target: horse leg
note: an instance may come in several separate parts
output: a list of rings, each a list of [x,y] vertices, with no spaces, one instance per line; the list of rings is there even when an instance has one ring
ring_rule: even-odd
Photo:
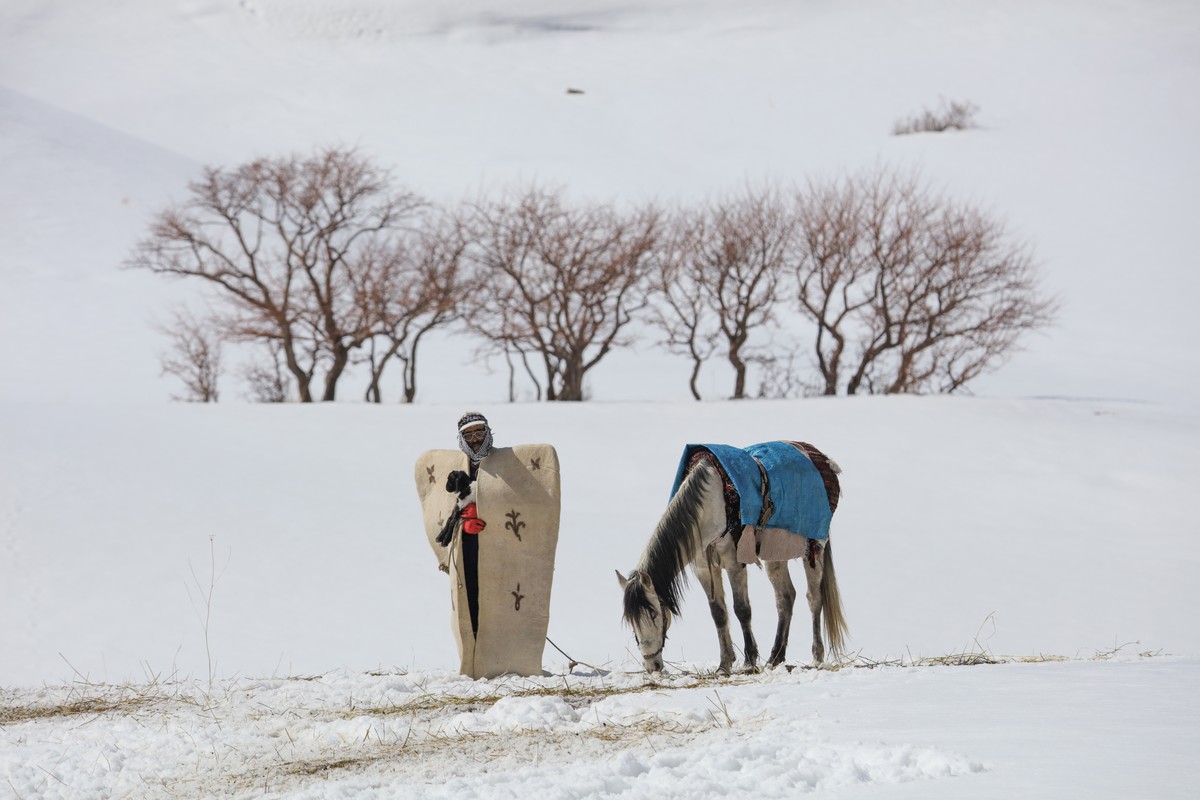
[[[734,649],[729,630],[728,615],[721,572],[720,558],[716,550],[716,545],[710,545],[705,551],[704,564],[694,564],[693,569],[708,599],[710,611],[717,629],[720,651],[720,663],[718,670],[723,674],[730,674],[734,659]]]
[[[774,589],[778,619],[775,641],[767,665],[768,669],[776,667],[785,660],[796,595],[796,590],[791,579],[787,561],[766,561],[766,571]]]
[[[822,543],[811,539],[807,543],[805,556],[803,558],[807,584],[806,595],[812,618],[812,634],[813,638],[812,653],[814,666],[818,666],[824,661],[825,649],[821,626],[822,602],[821,584],[823,579],[824,553]]]
[[[742,628],[744,643],[744,670],[748,672],[757,672],[758,650],[751,626],[751,611],[747,577],[747,567],[733,560],[735,564],[726,566],[729,576],[733,596],[734,612]]]

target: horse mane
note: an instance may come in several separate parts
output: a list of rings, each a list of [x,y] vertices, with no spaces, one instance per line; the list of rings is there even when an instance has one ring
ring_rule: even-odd
[[[709,463],[700,461],[688,472],[652,534],[638,566],[638,571],[646,575],[655,589],[661,606],[675,615],[679,615],[681,590],[687,581],[686,568],[697,555],[699,548],[699,523],[704,497],[714,473]],[[627,588],[625,599],[625,616],[633,620],[651,609],[643,589],[632,591]]]

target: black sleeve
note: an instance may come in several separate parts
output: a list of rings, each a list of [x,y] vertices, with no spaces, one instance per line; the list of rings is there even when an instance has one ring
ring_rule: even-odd
[[[454,531],[460,516],[460,510],[456,507],[449,516],[435,540],[438,543],[445,548],[453,538]]]

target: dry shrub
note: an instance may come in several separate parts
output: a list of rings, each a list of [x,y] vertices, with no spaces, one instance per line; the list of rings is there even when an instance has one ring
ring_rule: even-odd
[[[976,127],[975,116],[980,107],[969,101],[948,101],[943,98],[937,109],[924,109],[921,113],[897,121],[893,128],[893,135],[905,135],[922,132],[942,132],[948,130],[963,130]]]

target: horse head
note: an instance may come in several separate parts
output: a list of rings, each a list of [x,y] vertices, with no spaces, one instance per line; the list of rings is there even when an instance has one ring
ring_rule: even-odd
[[[633,570],[627,578],[617,571],[616,575],[624,593],[624,620],[632,629],[647,672],[661,672],[663,665],[663,652],[671,617],[670,610],[663,605],[649,575],[639,570]]]

